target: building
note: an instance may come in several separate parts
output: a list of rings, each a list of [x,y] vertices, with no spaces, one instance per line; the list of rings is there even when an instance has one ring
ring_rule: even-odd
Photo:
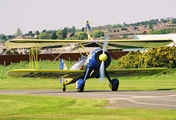
[[[169,44],[169,46],[171,46],[176,45],[176,34],[175,33],[173,34],[160,34],[146,35],[136,35],[132,38],[135,39],[151,39],[158,38],[156,39],[161,38],[168,38],[173,40],[173,43]]]

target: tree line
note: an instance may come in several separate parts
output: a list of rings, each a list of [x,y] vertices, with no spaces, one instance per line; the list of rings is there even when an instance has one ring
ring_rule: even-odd
[[[123,27],[134,26],[146,25],[148,26],[150,30],[148,34],[164,34],[171,33],[175,32],[175,29],[171,28],[172,29],[158,30],[153,31],[153,25],[155,25],[158,23],[168,23],[168,22],[172,24],[176,24],[176,18],[168,17],[170,18],[163,19],[165,18],[159,19],[154,19],[147,21],[138,22],[129,24],[126,24],[124,21],[123,25],[119,24],[109,25],[100,26],[91,28],[94,30],[94,33],[91,34],[91,37],[96,38],[102,37],[104,36],[104,32],[101,31],[104,29],[121,28]],[[30,31],[27,33],[23,34],[23,35],[28,36],[33,36],[33,38],[36,34],[38,38],[41,39],[77,39],[81,40],[83,39],[87,39],[88,37],[86,33],[86,31],[84,27],[81,28],[83,29],[76,29],[74,25],[73,27],[70,28],[66,27],[64,29],[60,30],[44,30],[40,33],[39,31],[32,32],[34,31]],[[10,35],[0,34],[0,39],[1,41],[5,41],[11,39],[12,39],[22,34],[22,30],[19,28],[18,28],[14,35]]]
[[[65,27],[64,29],[60,30],[48,30],[50,31],[44,30],[40,33],[39,31],[35,31],[35,32],[30,31],[27,33],[23,34],[25,36],[30,36],[35,37],[36,35],[38,39],[62,39],[60,40],[69,39],[69,40],[76,39],[81,40],[88,39],[88,36],[86,32],[88,32],[84,29],[86,28],[82,28],[81,30],[75,30],[77,29],[73,26],[72,28]],[[6,41],[7,40],[12,39],[21,35],[22,35],[22,33],[22,32],[19,27],[14,35],[7,35],[7,36],[3,34],[0,34],[0,40]],[[104,36],[104,32],[103,32],[99,30],[96,30],[92,33],[90,33],[90,36],[94,38],[99,38]]]

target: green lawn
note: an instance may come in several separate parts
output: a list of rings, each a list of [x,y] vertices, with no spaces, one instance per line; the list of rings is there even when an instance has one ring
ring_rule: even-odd
[[[106,120],[172,120],[176,119],[176,110],[156,110],[152,109],[132,108],[120,108],[116,109],[106,108],[103,107],[108,105],[108,102],[105,100],[99,99],[73,98],[69,97],[47,96],[42,96],[20,95],[0,95],[0,119],[5,120],[18,120],[25,119],[23,120],[46,119],[50,120],[54,119],[65,120],[65,119],[70,120],[99,120],[97,119]]]
[[[0,89],[62,89],[62,87],[59,82],[59,79],[42,79],[22,78],[13,78],[6,75],[6,71],[19,68],[29,68],[29,64],[26,63],[28,62],[21,62],[23,63],[13,64],[11,65],[6,67],[2,66],[0,66]],[[150,76],[127,77],[119,78],[118,78],[120,81],[120,85],[119,90],[152,90],[165,89],[169,89],[176,90],[176,69],[175,69],[166,74],[162,74]],[[109,90],[111,89],[107,86],[109,85],[108,80],[105,79],[103,83],[100,79],[88,79],[86,82],[85,90]],[[41,61],[38,66],[42,69],[58,69],[59,67],[59,62],[57,61],[52,62],[50,61]],[[71,84],[73,85],[68,85],[67,88],[75,90],[75,84]],[[68,68],[73,65],[73,62],[67,62]],[[112,64],[113,68],[115,64],[117,64],[118,63],[114,62]]]
[[[120,82],[119,90],[160,90],[164,89],[169,90],[176,90],[176,79],[172,78],[171,77],[166,75],[164,78],[164,76],[160,76],[156,77],[157,76],[146,77],[142,77],[124,78],[119,78]],[[59,80],[45,79],[40,79],[22,78],[14,78],[8,77],[4,79],[1,79],[0,82],[0,89],[62,89],[62,87],[59,82]],[[98,79],[89,79],[86,81],[85,90],[110,90],[109,85],[108,87],[109,83],[108,80],[105,79],[103,82]],[[67,89],[76,90],[75,84],[72,84],[67,86]]]

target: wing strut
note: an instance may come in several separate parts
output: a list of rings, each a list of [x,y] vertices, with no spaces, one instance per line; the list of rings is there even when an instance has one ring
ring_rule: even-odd
[[[76,46],[76,49],[80,54],[83,58],[85,56],[80,52],[78,48]]]
[[[87,56],[89,55],[87,51],[85,50],[84,46],[80,43],[81,48],[84,50]]]
[[[29,52],[29,65],[30,69],[34,69],[34,65],[36,70],[37,68],[38,70],[38,49],[37,44],[36,42],[36,47],[34,48],[35,47],[31,47],[31,50]]]
[[[79,52],[79,49],[80,48],[78,47],[80,46],[86,54],[88,57],[89,55],[89,53],[85,50],[84,46],[80,43],[79,46],[75,47],[77,51],[78,51],[83,58],[84,56],[81,52],[80,50]]]

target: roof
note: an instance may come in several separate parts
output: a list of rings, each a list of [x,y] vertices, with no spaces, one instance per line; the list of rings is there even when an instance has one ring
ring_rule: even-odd
[[[169,38],[173,40],[173,43],[169,44],[169,46],[172,46],[176,44],[176,34],[155,34],[151,35],[134,35],[133,39],[149,39],[153,38],[151,39],[158,38],[163,38],[161,39],[165,38]]]
[[[126,31],[122,32],[108,32],[104,34],[107,35],[124,35],[129,34],[127,35],[138,34],[142,34],[146,32],[147,31],[131,31],[127,32],[129,31]]]
[[[21,35],[15,38],[16,39],[35,39],[35,37],[31,36],[23,35]]]

